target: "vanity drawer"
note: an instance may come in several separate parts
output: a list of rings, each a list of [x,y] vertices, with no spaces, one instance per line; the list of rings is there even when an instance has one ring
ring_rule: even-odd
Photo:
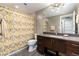
[[[79,43],[75,42],[69,42],[71,41],[67,42],[67,47],[70,48],[77,50],[79,50]]]
[[[79,56],[79,54],[73,51],[69,50],[67,52],[68,57],[69,56]]]
[[[67,41],[67,44],[70,45],[75,46],[79,46],[79,42]]]
[[[67,55],[73,56],[74,55],[78,56],[79,54],[79,50],[74,48],[68,47],[67,48]]]
[[[67,54],[70,55],[77,55],[75,56],[79,55],[79,43],[75,42],[69,42],[71,41],[67,42]]]

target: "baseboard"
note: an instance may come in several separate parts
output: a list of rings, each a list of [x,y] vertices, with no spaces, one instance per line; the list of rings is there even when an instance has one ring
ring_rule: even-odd
[[[24,47],[11,53],[5,56],[10,56],[14,54],[19,52],[24,49],[28,47]]]

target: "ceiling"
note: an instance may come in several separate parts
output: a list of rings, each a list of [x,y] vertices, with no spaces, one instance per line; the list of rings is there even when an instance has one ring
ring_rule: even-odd
[[[27,3],[27,5],[24,5],[24,3],[0,3],[1,6],[3,6],[7,7],[12,8],[16,11],[23,12],[21,13],[31,14],[46,7],[51,4],[47,3]],[[26,4],[26,3],[25,2],[25,4]],[[17,8],[16,9],[16,7],[17,7]]]
[[[39,11],[38,14],[40,11],[42,12],[39,14],[45,15],[43,16],[48,17],[49,17],[58,15],[67,13],[72,12],[77,4],[78,3],[65,3],[65,5],[57,10],[55,9],[48,8],[44,10],[44,7],[45,8],[49,6],[51,4],[55,4],[53,3],[27,3],[27,5],[24,5],[24,3],[0,3],[1,6],[3,6],[11,8],[15,10],[16,11],[21,12],[27,14],[32,14],[38,11]],[[43,11],[41,11],[41,10],[43,10]]]
[[[73,12],[75,8],[78,4],[76,3],[65,3],[64,6],[63,6],[58,9],[46,8],[48,9],[43,10],[40,14],[46,17],[57,16],[58,15],[65,14]]]

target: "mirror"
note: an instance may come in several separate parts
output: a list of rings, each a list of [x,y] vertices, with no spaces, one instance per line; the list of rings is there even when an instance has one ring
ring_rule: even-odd
[[[37,14],[41,16],[42,21],[41,25],[42,23],[41,28],[42,26],[42,31],[45,32],[49,32],[62,33],[67,33],[74,34],[78,34],[78,25],[77,27],[78,23],[77,25],[76,20],[77,18],[76,17],[78,13],[78,4],[76,3],[71,3],[67,4],[63,3],[55,3],[53,4],[52,4],[46,8],[38,12]],[[40,21],[41,21],[41,20],[40,19]]]
[[[73,34],[77,33],[75,31],[75,21],[74,17],[75,17],[73,14],[73,13],[64,15],[49,17],[48,20],[48,22],[50,26],[48,27],[50,27],[49,30],[51,32],[66,33],[70,33]]]

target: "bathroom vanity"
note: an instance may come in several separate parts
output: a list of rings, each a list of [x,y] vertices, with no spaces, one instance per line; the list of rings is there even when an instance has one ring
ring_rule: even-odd
[[[65,37],[67,36],[58,35],[44,34],[40,34],[42,35],[37,35],[37,51],[42,54],[46,53],[44,52],[48,50],[49,50],[56,53],[56,55],[65,54],[63,55],[72,56],[74,55],[77,56],[79,55],[79,37],[73,36],[69,36]]]

